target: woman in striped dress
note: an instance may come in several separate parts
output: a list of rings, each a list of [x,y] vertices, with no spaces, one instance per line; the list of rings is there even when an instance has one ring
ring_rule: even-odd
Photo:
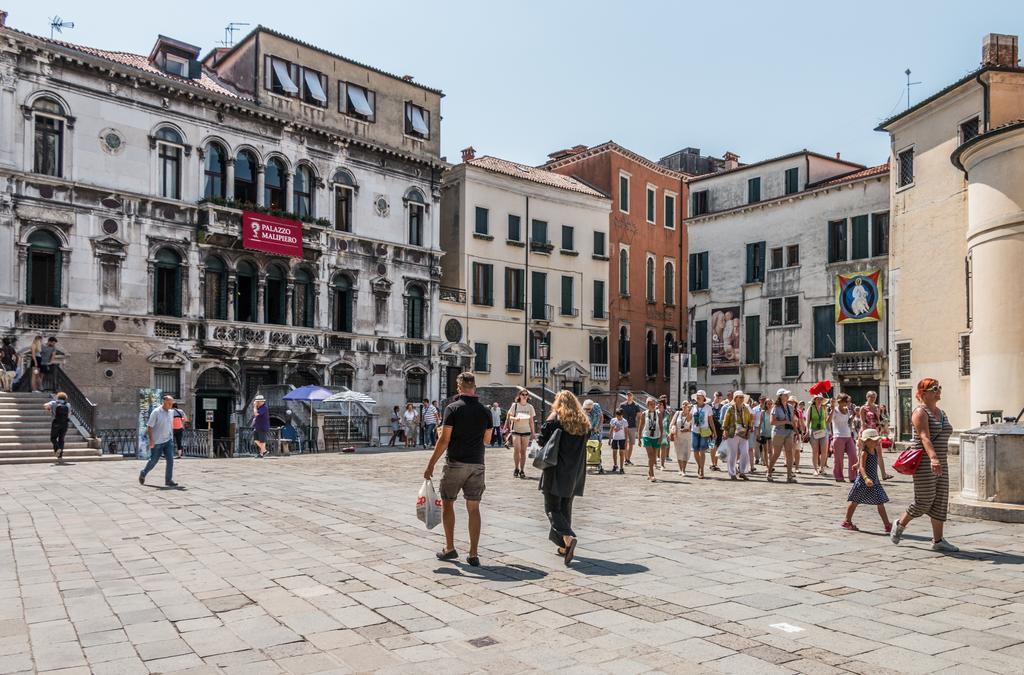
[[[929,515],[933,532],[932,550],[936,551],[954,553],[960,550],[944,539],[943,532],[948,510],[949,490],[948,466],[947,462],[948,440],[953,429],[946,415],[937,405],[941,397],[941,387],[936,379],[926,378],[918,382],[916,396],[922,404],[912,414],[913,434],[912,449],[922,449],[928,456],[922,459],[913,477],[914,485],[914,500],[893,527],[891,537],[893,543],[898,544],[906,527],[913,518]]]

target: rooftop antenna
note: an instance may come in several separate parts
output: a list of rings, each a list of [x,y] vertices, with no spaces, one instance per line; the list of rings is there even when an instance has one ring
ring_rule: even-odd
[[[911,71],[908,67],[905,71],[905,74],[907,78],[906,86],[907,90],[907,109],[911,108],[911,86],[921,84],[921,81],[913,82],[911,80]]]
[[[62,29],[65,28],[73,29],[76,25],[70,21],[65,21],[60,17],[56,15],[50,19],[50,25],[51,39],[54,39],[54,32],[58,33],[62,33]]]
[[[242,27],[251,25],[250,23],[242,22],[231,22],[224,28],[225,34],[224,40],[218,43],[226,47],[232,47],[234,44],[234,33]]]

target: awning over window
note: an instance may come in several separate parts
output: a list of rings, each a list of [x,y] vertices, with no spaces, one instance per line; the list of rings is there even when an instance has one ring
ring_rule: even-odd
[[[298,88],[291,78],[285,63],[276,59],[272,61],[272,66],[275,74],[282,89],[288,93],[297,94]]]
[[[327,103],[327,97],[321,85],[319,76],[316,72],[309,70],[304,70],[304,78],[307,89],[311,96],[318,101],[325,104]]]
[[[360,87],[352,85],[346,86],[348,97],[351,106],[357,113],[368,117],[373,116],[373,110],[367,98],[365,90]]]
[[[429,128],[424,119],[423,110],[419,107],[414,105],[410,105],[411,121],[412,128],[417,132],[425,136],[429,136]]]

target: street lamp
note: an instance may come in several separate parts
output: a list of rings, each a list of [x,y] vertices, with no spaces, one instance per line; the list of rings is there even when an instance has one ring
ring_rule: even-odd
[[[549,346],[546,340],[540,340],[537,346],[537,356],[542,364],[542,387],[541,396],[542,412],[541,417],[542,423],[546,418],[546,385],[548,368],[549,350]]]

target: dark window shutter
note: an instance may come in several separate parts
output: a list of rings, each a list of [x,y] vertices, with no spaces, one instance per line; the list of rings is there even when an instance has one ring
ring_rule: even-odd
[[[852,259],[861,259],[869,257],[869,219],[867,215],[855,216],[852,220],[852,235],[853,239],[852,254]]]
[[[765,280],[766,258],[766,242],[760,242],[758,254],[759,256],[759,267],[758,265],[759,272],[757,281],[763,282]]]
[[[745,337],[746,355],[745,362],[749,364],[755,364],[760,362],[760,315],[746,316],[746,333]]]
[[[172,315],[178,317],[182,316],[182,269],[180,265],[174,269],[174,289]]]
[[[188,79],[198,79],[201,77],[202,71],[201,63],[197,60],[190,60],[188,64]]]
[[[707,349],[708,327],[706,320],[695,321],[695,359],[697,367],[707,367]]]
[[[813,307],[814,334],[813,339],[813,358],[829,358],[835,353],[835,308],[831,305]]]
[[[709,288],[709,252],[704,252],[700,254],[701,263],[700,268],[700,287],[703,291]]]

